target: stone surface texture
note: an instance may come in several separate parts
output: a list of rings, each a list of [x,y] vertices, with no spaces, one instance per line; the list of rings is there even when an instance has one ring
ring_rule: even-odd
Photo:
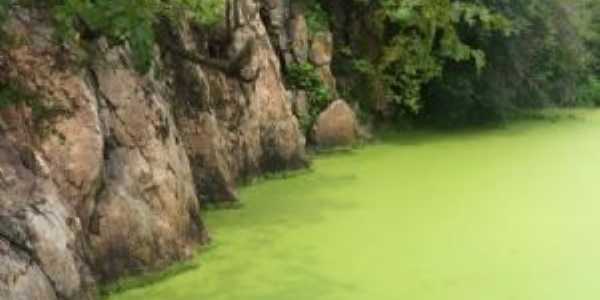
[[[306,166],[305,141],[283,83],[279,50],[272,44],[269,31],[284,30],[283,20],[276,17],[286,11],[279,1],[232,0],[225,24],[219,34],[189,25],[171,32],[166,41],[158,41],[152,71],[143,75],[135,71],[126,47],[110,47],[104,39],[94,40],[96,57],[85,63],[78,61],[74,49],[57,47],[52,41],[52,26],[44,12],[25,10],[13,11],[7,27],[22,43],[0,52],[0,82],[17,82],[36,96],[0,111],[0,299],[15,300],[78,300],[95,299],[97,282],[109,282],[121,277],[164,268],[173,262],[189,258],[197,245],[208,242],[209,238],[200,216],[200,209],[204,203],[228,203],[236,200],[236,183],[264,173]],[[227,71],[188,61],[164,47],[164,43],[172,43],[193,53],[200,53],[214,59],[226,60],[244,55],[235,69]],[[274,25],[264,23],[265,9]]]

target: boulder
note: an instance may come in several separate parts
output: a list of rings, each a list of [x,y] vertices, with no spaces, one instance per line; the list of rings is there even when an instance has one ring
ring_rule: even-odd
[[[359,124],[356,115],[348,103],[341,99],[338,99],[330,104],[329,107],[320,114],[314,125],[312,133],[313,142],[319,147],[326,147],[349,146],[357,142],[359,130]]]

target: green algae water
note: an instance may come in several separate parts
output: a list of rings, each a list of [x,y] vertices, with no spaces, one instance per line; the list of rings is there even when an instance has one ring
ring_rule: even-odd
[[[310,172],[284,179],[267,180],[241,190],[244,207],[239,210],[210,211],[205,216],[215,244],[196,257],[199,267],[144,287],[112,295],[109,300],[201,300],[470,300],[567,300],[600,299],[600,111],[572,112],[576,117],[550,121],[519,122],[502,129],[454,132],[416,132],[386,136],[381,142],[347,153],[322,156],[316,159]]]

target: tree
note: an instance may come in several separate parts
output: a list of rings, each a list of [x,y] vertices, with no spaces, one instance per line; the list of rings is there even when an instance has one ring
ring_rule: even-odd
[[[543,107],[551,105],[576,105],[578,84],[585,78],[590,56],[583,39],[583,27],[578,23],[581,7],[575,2],[567,2],[556,0],[481,0],[476,2],[502,14],[510,20],[514,28],[514,34],[509,36],[482,31],[477,28],[462,27],[459,33],[462,39],[482,50],[486,53],[488,64],[479,74],[467,65],[460,63],[447,66],[444,70],[442,76],[427,85],[425,95],[423,119],[449,126],[502,120],[513,112],[521,108]]]
[[[355,57],[354,68],[362,73],[370,91],[376,110],[389,109],[389,104],[395,105],[399,110],[412,114],[418,114],[422,107],[421,94],[423,85],[441,75],[445,64],[452,62],[466,62],[475,66],[478,71],[486,64],[485,52],[464,42],[459,35],[459,27],[464,26],[478,28],[483,31],[499,30],[506,34],[510,34],[511,28],[510,23],[502,16],[493,12],[483,5],[461,1],[439,0],[382,0],[374,1],[354,0],[355,11],[367,12],[365,19],[376,38],[378,45],[376,50],[352,49]]]

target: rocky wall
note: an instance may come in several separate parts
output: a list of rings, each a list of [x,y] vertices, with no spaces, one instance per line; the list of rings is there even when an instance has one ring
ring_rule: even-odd
[[[0,53],[0,82],[19,82],[19,88],[28,91],[18,103],[0,110],[0,299],[94,299],[97,282],[108,282],[124,276],[161,268],[192,255],[196,246],[208,241],[207,231],[201,221],[200,208],[203,203],[236,201],[236,183],[264,173],[306,166],[305,141],[292,111],[288,93],[283,84],[280,61],[269,38],[260,13],[261,5],[253,0],[230,1],[224,30],[219,34],[189,25],[168,27],[159,38],[153,69],[143,76],[134,70],[126,46],[110,47],[104,39],[92,40],[93,53],[83,62],[77,53],[80,49],[59,47],[52,39],[52,27],[44,11],[14,11],[6,29],[20,42]],[[218,60],[236,61],[236,67],[225,70],[190,60],[171,48],[165,46],[166,42],[190,53]]]

